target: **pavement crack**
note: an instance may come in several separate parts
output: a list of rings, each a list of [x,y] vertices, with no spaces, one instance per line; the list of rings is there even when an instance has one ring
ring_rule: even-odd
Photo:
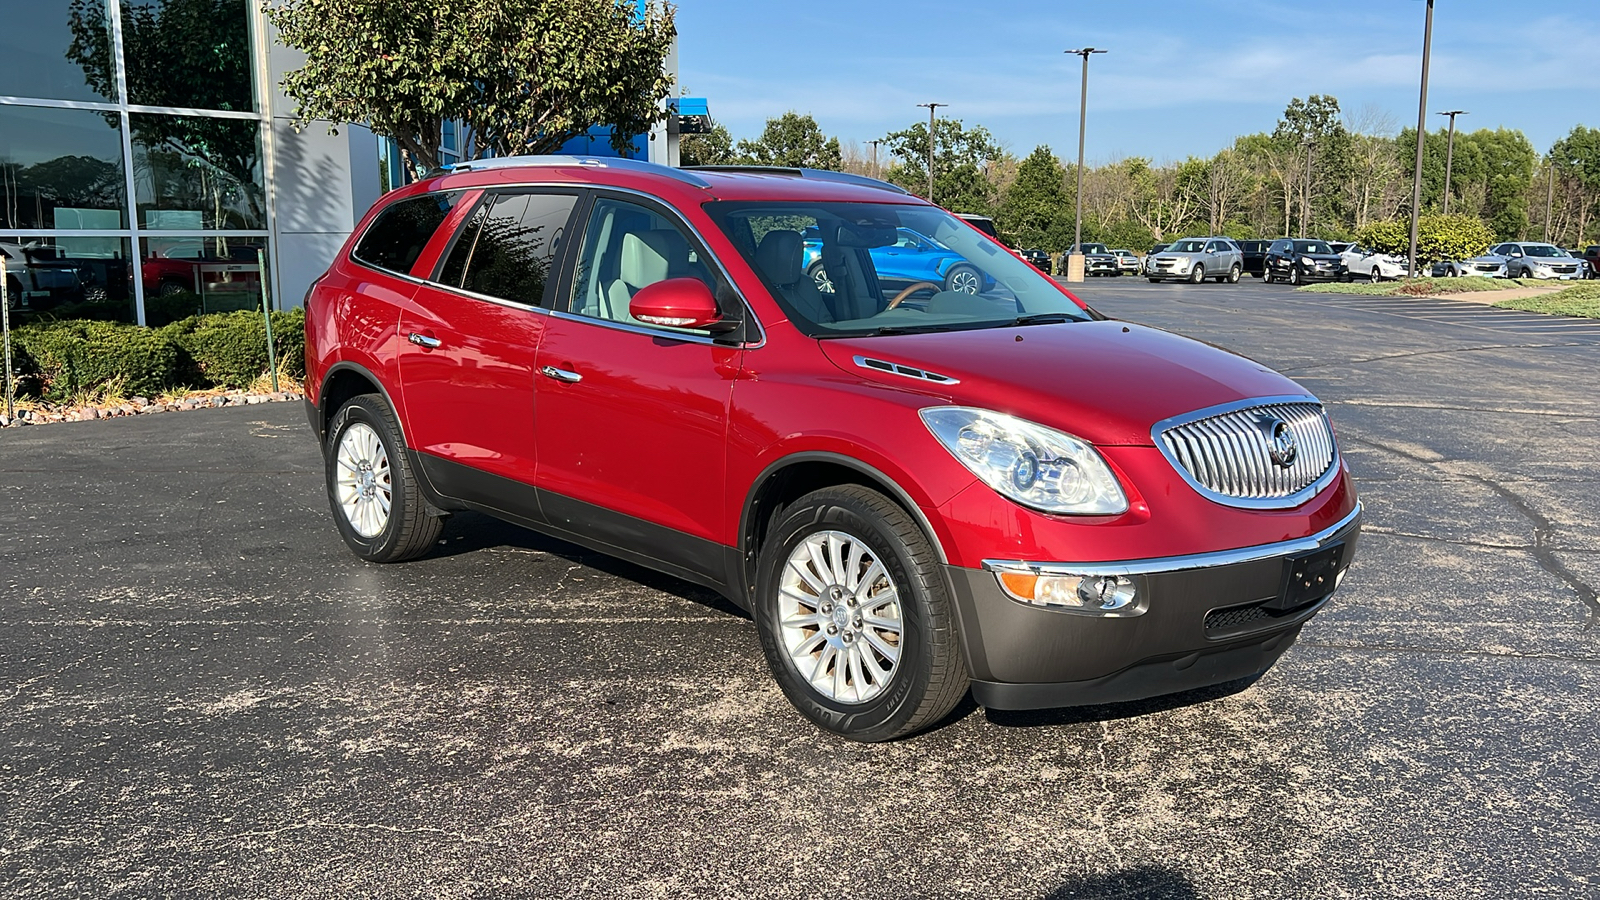
[[[1521,514],[1532,526],[1534,542],[1526,550],[1545,571],[1566,584],[1590,611],[1583,625],[1583,631],[1591,631],[1600,621],[1600,594],[1556,556],[1557,549],[1549,544],[1549,539],[1556,526],[1528,500],[1501,482],[1482,474],[1466,471],[1458,471],[1453,474],[1479,484],[1496,494]],[[1443,460],[1371,439],[1353,438],[1357,442],[1399,456],[1428,467],[1437,467]]]
[[[1494,659],[1509,659],[1533,661],[1547,661],[1568,662],[1593,665],[1600,662],[1594,658],[1557,654],[1522,653],[1391,644],[1375,644],[1359,642],[1342,642],[1298,640],[1296,646],[1323,649],[1379,653],[1410,653]]]
[[[1382,355],[1371,357],[1290,367],[1280,367],[1276,370],[1284,374],[1329,368],[1339,368],[1393,360],[1414,358],[1426,356],[1445,355],[1514,349],[1547,349],[1563,345],[1542,343],[1538,344],[1498,344],[1442,349],[1434,349]]]
[[[1403,531],[1376,526],[1362,528],[1364,535],[1382,535],[1477,549],[1499,550],[1532,553],[1535,547],[1525,544],[1498,543],[1455,538],[1449,538]],[[1551,547],[1552,551],[1583,554],[1600,553],[1600,550],[1563,547]]]

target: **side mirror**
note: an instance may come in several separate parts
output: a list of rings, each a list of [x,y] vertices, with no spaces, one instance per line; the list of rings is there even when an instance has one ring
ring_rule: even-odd
[[[723,321],[711,290],[699,278],[683,277],[660,281],[640,289],[629,302],[629,313],[634,319],[648,324],[684,328],[709,328]]]

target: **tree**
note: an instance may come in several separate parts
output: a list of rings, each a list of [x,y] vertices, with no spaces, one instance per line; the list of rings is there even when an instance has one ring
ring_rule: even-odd
[[[741,140],[737,146],[739,160],[741,164],[821,169],[836,171],[842,170],[842,155],[838,139],[825,136],[812,116],[790,111],[777,118],[769,118],[760,137],[755,140]]]
[[[1338,100],[1330,95],[1312,95],[1306,100],[1295,98],[1289,103],[1273,134],[1277,152],[1273,169],[1285,191],[1286,211],[1295,208],[1289,195],[1298,194],[1301,231],[1311,235],[1319,211],[1327,218],[1329,198],[1337,195],[1330,187],[1341,183],[1339,176],[1347,166],[1350,153],[1350,137],[1341,120]],[[1286,233],[1290,230],[1286,215]]]
[[[681,166],[731,165],[736,161],[731,135],[726,127],[716,123],[707,134],[687,134],[680,137],[679,154]]]
[[[298,122],[363,123],[379,135],[393,138],[417,167],[437,168],[443,121],[454,119],[465,122],[476,154],[510,155],[548,153],[597,126],[612,127],[611,145],[620,151],[666,115],[661,105],[672,85],[663,65],[675,35],[674,9],[651,0],[641,8],[615,0],[464,0],[450,5],[387,3],[373,0],[267,0],[266,14],[285,43],[306,53],[306,64],[284,77],[283,91],[296,101]]]
[[[984,213],[992,204],[991,185],[985,173],[987,163],[1000,157],[1003,152],[986,128],[977,125],[967,130],[959,119],[938,119],[934,136],[935,198],[942,206],[956,211]],[[927,163],[929,144],[928,124],[919,122],[906,129],[888,134],[882,139],[897,162],[886,173],[886,179],[922,196],[928,191]]]
[[[1574,245],[1590,241],[1591,227],[1600,216],[1600,130],[1579,125],[1553,145],[1547,157],[1563,177],[1557,194],[1569,221]]]
[[[1066,171],[1047,146],[1040,145],[1018,165],[1015,179],[1001,198],[998,207],[996,224],[1017,246],[1044,248],[1053,251],[1065,248],[1072,240],[1073,213],[1065,187]]]
[[[1204,164],[1204,193],[1202,202],[1208,217],[1208,232],[1213,235],[1222,233],[1237,205],[1255,180],[1244,154],[1232,149],[1225,149]]]
[[[1427,215],[1420,217],[1418,224],[1418,260],[1466,259],[1482,254],[1495,241],[1495,234],[1477,217],[1454,214],[1448,215]],[[1410,242],[1409,219],[1396,219],[1371,224],[1360,232],[1359,239],[1362,244],[1376,251],[1398,255],[1408,255]]]

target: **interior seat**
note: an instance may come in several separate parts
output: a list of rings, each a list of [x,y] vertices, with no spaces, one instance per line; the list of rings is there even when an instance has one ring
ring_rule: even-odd
[[[757,248],[756,261],[761,272],[799,314],[815,322],[832,322],[836,319],[823,294],[811,278],[805,276],[802,265],[804,257],[803,237],[798,231],[777,230],[766,233]]]
[[[601,317],[616,321],[642,325],[629,312],[630,300],[642,288],[672,277],[674,272],[683,272],[689,267],[687,242],[681,234],[671,229],[657,229],[626,233],[622,238],[618,277],[605,288]]]

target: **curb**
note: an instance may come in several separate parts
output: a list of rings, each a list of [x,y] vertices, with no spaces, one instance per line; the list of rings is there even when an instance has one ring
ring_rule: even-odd
[[[70,422],[78,422],[134,416],[273,403],[300,401],[303,396],[300,392],[279,391],[274,393],[256,394],[237,391],[229,393],[187,397],[169,402],[156,402],[143,397],[134,397],[124,403],[112,406],[70,406],[30,402],[28,409],[19,409],[12,418],[0,413],[0,429]]]

